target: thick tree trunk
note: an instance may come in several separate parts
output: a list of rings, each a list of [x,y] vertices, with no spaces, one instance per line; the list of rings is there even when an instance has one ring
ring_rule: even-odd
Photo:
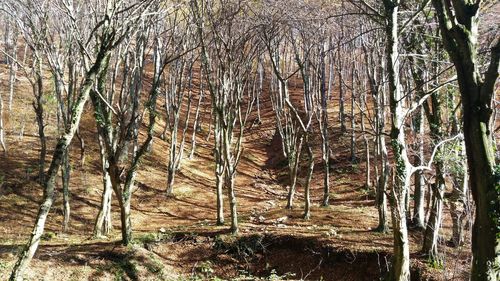
[[[478,23],[479,12],[481,3],[467,3],[460,1],[445,3],[441,0],[432,0],[438,18],[444,45],[456,69],[460,93],[462,98],[464,135],[470,178],[470,186],[473,198],[476,204],[476,215],[472,233],[472,248],[473,258],[471,276],[471,280],[498,280],[500,276],[498,268],[500,261],[500,196],[498,173],[494,170],[496,166],[492,141],[492,133],[489,129],[492,110],[492,100],[498,73],[500,54],[500,41],[497,40],[491,50],[489,67],[483,77],[480,72],[477,59]],[[453,5],[454,13],[450,14],[448,5]]]

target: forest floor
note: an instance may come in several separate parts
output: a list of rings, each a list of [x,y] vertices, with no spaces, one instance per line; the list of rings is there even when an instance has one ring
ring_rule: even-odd
[[[85,142],[85,163],[80,160],[78,141],[74,139],[72,147],[71,216],[69,231],[62,233],[62,193],[59,182],[55,202],[47,221],[45,235],[27,273],[28,280],[203,280],[215,278],[249,280],[260,278],[268,280],[287,279],[330,280],[378,280],[387,270],[392,250],[392,232],[384,234],[371,231],[377,226],[378,218],[372,190],[364,187],[365,164],[363,142],[358,133],[357,142],[359,161],[351,164],[349,146],[350,134],[339,134],[338,108],[332,108],[330,114],[333,125],[330,129],[332,150],[330,207],[319,207],[322,196],[323,168],[320,159],[320,139],[316,140],[315,150],[316,162],[312,185],[312,215],[310,220],[302,219],[303,199],[301,180],[305,175],[301,172],[294,210],[286,210],[287,172],[281,153],[281,144],[275,133],[275,119],[268,93],[264,94],[262,102],[262,123],[254,125],[245,132],[243,159],[238,168],[236,188],[241,235],[234,237],[228,233],[228,226],[216,226],[214,177],[211,150],[213,138],[207,139],[209,114],[207,105],[202,111],[203,128],[197,136],[198,145],[193,159],[184,159],[175,181],[174,196],[166,196],[166,180],[168,143],[155,137],[153,150],[140,165],[137,188],[132,197],[132,221],[135,241],[131,247],[120,246],[120,227],[117,201],[113,202],[113,232],[108,238],[96,240],[91,238],[102,190],[98,145],[95,138],[96,130],[89,102],[79,130]],[[32,96],[26,82],[21,80],[14,101],[14,111],[5,113],[9,154],[0,156],[0,280],[6,280],[16,260],[17,254],[29,237],[43,193],[37,179],[39,143],[31,105]],[[419,255],[422,233],[413,229],[410,233],[414,279],[418,276],[433,280],[465,280],[470,262],[470,244],[457,250],[447,247],[443,241],[440,249],[444,252],[444,269],[433,268]],[[48,109],[48,162],[57,137],[55,111]],[[442,235],[447,241],[450,237],[451,219],[447,207]],[[156,128],[159,136],[165,124],[162,120]],[[255,113],[248,122],[250,126],[256,118]],[[225,206],[226,222],[230,209]],[[189,155],[190,141],[186,145]],[[19,136],[23,126],[24,134]]]

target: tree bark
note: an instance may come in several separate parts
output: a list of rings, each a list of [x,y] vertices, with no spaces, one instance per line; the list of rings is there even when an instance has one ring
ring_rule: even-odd
[[[500,279],[500,272],[497,268],[500,264],[500,197],[498,171],[496,166],[492,141],[492,133],[489,129],[492,110],[491,108],[495,85],[497,79],[500,56],[500,42],[498,38],[491,50],[490,61],[488,68],[483,78],[479,70],[479,62],[477,61],[478,23],[479,12],[481,1],[471,3],[464,1],[443,2],[443,0],[432,0],[438,18],[444,45],[456,69],[460,93],[462,98],[464,135],[470,178],[470,186],[473,198],[476,204],[476,215],[472,233],[472,248],[473,258],[471,274],[471,281],[486,280],[490,281]],[[454,9],[454,13],[450,13],[450,4]]]
[[[304,189],[305,197],[304,214],[303,216],[305,220],[309,220],[311,215],[310,209],[311,205],[310,190],[311,181],[314,169],[314,157],[312,147],[310,141],[309,143],[309,138],[307,138],[306,143],[308,159],[308,166],[307,173],[305,181],[305,185]]]
[[[399,0],[384,0],[385,15],[386,49],[387,70],[389,79],[389,94],[391,117],[391,143],[395,165],[394,176],[391,197],[392,220],[394,241],[394,254],[390,280],[410,281],[410,266],[409,245],[407,229],[405,200],[406,200],[409,184],[409,177],[411,165],[408,159],[406,149],[404,126],[404,121],[401,88],[399,72],[398,28],[398,12]]]
[[[93,66],[86,74],[84,83],[82,85],[79,96],[73,109],[73,115],[65,134],[60,138],[54,151],[51,163],[44,184],[44,194],[42,203],[39,209],[34,227],[29,240],[24,249],[19,256],[19,258],[14,267],[9,280],[21,281],[23,279],[22,275],[35,253],[43,233],[46,220],[54,199],[55,180],[62,163],[62,158],[74,135],[79,125],[80,120],[85,104],[89,97],[90,92],[94,83],[94,80],[101,66],[102,61],[107,52],[101,49]]]

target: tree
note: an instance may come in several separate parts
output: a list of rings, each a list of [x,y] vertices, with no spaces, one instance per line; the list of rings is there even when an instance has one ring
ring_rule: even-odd
[[[498,171],[495,161],[490,125],[492,110],[492,101],[499,68],[500,54],[500,40],[496,39],[491,48],[488,66],[484,74],[481,72],[480,63],[478,59],[478,26],[480,10],[485,1],[454,1],[432,0],[438,18],[441,35],[444,45],[456,69],[463,110],[463,123],[466,151],[470,177],[470,185],[473,197],[476,204],[476,215],[473,228],[472,245],[473,258],[471,274],[471,280],[498,280],[500,276],[500,189]]]
[[[222,210],[222,182],[227,189],[231,216],[231,224],[230,229],[233,234],[238,234],[237,202],[235,188],[235,180],[243,149],[243,143],[244,131],[248,117],[251,111],[254,99],[251,89],[251,74],[254,69],[253,63],[257,53],[257,45],[255,34],[252,29],[252,24],[244,18],[252,11],[244,2],[222,0],[215,3],[208,1],[199,1],[192,0],[191,5],[197,26],[201,44],[201,55],[203,71],[206,75],[206,83],[211,96],[213,113],[215,146],[214,152],[217,198],[217,221],[220,225],[223,221]],[[205,34],[211,37],[211,48],[208,50],[208,42],[204,39]]]
[[[43,233],[46,220],[54,199],[55,181],[65,153],[78,127],[83,110],[97,77],[102,70],[103,64],[113,48],[117,45],[123,37],[120,36],[120,31],[127,30],[128,24],[117,26],[116,23],[117,18],[116,16],[117,8],[124,4],[123,2],[116,2],[110,1],[105,8],[102,24],[97,25],[93,30],[91,37],[98,34],[102,40],[95,47],[96,52],[93,58],[87,52],[86,64],[87,68],[84,81],[80,87],[78,97],[73,108],[73,116],[68,127],[59,139],[53,154],[52,160],[43,183],[44,191],[43,199],[39,209],[34,227],[29,240],[26,246],[20,254],[11,274],[10,280],[23,280],[22,275],[35,253]],[[67,4],[64,8],[58,7],[59,11],[66,9],[60,16],[63,17],[71,15],[75,12],[72,5]],[[139,11],[133,9],[132,13]]]

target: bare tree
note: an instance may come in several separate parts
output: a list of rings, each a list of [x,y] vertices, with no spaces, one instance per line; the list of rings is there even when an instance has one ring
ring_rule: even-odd
[[[227,189],[231,216],[231,233],[238,233],[237,204],[235,192],[235,179],[243,148],[243,138],[246,122],[254,101],[250,85],[254,59],[257,54],[255,34],[252,30],[252,23],[245,18],[246,14],[249,10],[247,4],[237,1],[230,1],[222,0],[216,3],[191,1],[191,5],[196,18],[201,43],[202,63],[206,77],[206,82],[211,96],[214,115],[214,136],[215,140],[214,159],[216,163],[218,223],[222,222],[222,211],[221,180],[224,179],[224,185]],[[207,47],[207,41],[203,38],[205,33],[211,37],[211,51]]]

